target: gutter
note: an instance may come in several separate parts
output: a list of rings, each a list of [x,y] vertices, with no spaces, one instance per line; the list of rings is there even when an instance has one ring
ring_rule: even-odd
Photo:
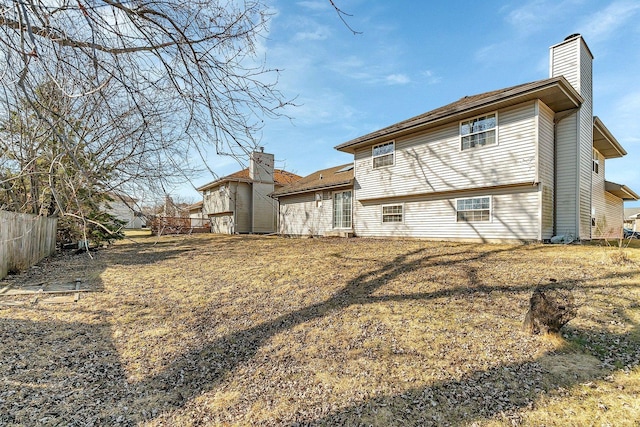
[[[289,192],[275,194],[276,192],[270,194],[271,197],[277,199],[280,197],[293,195],[307,193],[312,191],[325,190],[344,187],[347,186],[352,186],[354,182],[354,179],[325,186],[320,186],[305,188],[300,189]]]

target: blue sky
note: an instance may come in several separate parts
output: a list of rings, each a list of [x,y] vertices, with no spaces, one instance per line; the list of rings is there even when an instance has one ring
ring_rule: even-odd
[[[304,176],[316,170],[352,161],[352,156],[336,151],[334,146],[383,127],[439,107],[465,96],[547,78],[549,73],[549,48],[573,33],[581,33],[594,55],[594,111],[628,152],[624,158],[608,160],[606,164],[606,180],[625,184],[640,194],[640,1],[565,0],[416,2],[412,0],[335,0],[337,5],[354,16],[346,18],[351,27],[363,33],[355,36],[342,23],[328,0],[289,1],[270,0],[274,12],[269,31],[261,46],[269,67],[281,69],[279,88],[286,97],[296,97],[297,106],[286,110],[290,118],[266,121],[260,144],[276,157],[276,166]],[[212,157],[208,164],[220,177],[242,168],[234,159]],[[201,198],[193,189],[179,190],[180,196],[196,201]],[[200,185],[212,181],[212,176],[204,176],[194,182]]]

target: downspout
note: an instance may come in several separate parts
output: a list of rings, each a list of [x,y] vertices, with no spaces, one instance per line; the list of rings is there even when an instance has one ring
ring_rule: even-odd
[[[237,222],[237,195],[238,183],[236,180],[235,185],[235,190],[233,193],[233,199],[234,203],[233,210],[233,223],[232,227],[231,234],[236,234]]]

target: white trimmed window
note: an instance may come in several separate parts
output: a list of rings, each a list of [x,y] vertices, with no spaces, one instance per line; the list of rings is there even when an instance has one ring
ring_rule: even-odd
[[[457,199],[456,203],[457,217],[457,222],[486,222],[491,221],[491,197],[487,196],[488,197],[481,197],[461,199]]]
[[[496,132],[497,128],[497,113],[494,113],[477,117],[470,120],[460,122],[461,150],[465,150],[477,147],[496,144],[497,142]]]
[[[333,228],[352,228],[352,191],[344,191],[342,192],[337,192],[333,194]]]
[[[599,153],[594,148],[592,151],[592,169],[594,173],[598,174],[599,172]]]
[[[402,203],[397,205],[388,205],[382,206],[382,223],[394,223],[403,222],[403,207]]]
[[[375,169],[386,166],[393,165],[394,163],[395,141],[385,143],[376,145],[372,147],[373,168]]]

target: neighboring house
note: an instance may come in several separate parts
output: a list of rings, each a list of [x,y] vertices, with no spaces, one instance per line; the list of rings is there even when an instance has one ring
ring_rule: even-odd
[[[171,196],[165,194],[165,200],[163,205],[159,207],[158,211],[156,214],[157,217],[166,218],[187,218],[189,215],[189,205],[185,203],[176,203]]]
[[[634,231],[640,231],[640,207],[633,208],[625,208],[624,213],[625,221],[624,219],[625,227]]]
[[[249,167],[200,187],[197,190],[203,193],[203,213],[211,222],[211,232],[224,234],[243,233],[276,233],[278,205],[276,200],[269,196],[274,191],[301,178],[297,175],[283,170],[274,169],[274,155],[255,151],[250,154]]]
[[[274,192],[272,196],[278,199],[280,207],[278,232],[283,235],[304,236],[329,236],[334,235],[347,236],[353,234],[352,226],[353,164],[352,163],[318,171]]]
[[[550,78],[464,98],[445,106],[338,145],[336,149],[354,155],[354,176],[351,213],[352,231],[357,236],[399,236],[454,240],[507,241],[546,241],[557,235],[584,240],[621,236],[623,220],[623,200],[638,200],[638,195],[626,186],[605,181],[605,160],[626,155],[624,149],[592,110],[592,55],[581,35],[574,35],[550,48]],[[281,230],[307,234],[307,229],[298,225],[313,217],[315,207],[306,199],[294,200],[288,188],[278,192],[281,205]],[[331,228],[338,228],[349,220],[337,224],[335,215]]]
[[[107,213],[111,214],[117,219],[122,221],[125,223],[124,228],[129,229],[137,229],[142,228],[145,224],[144,218],[137,205],[137,200],[126,195],[118,193],[110,193],[109,197],[114,200],[108,202],[108,206]]]
[[[203,227],[209,224],[208,218],[204,215],[203,210],[203,201],[200,201],[188,206],[189,215],[191,227]]]

